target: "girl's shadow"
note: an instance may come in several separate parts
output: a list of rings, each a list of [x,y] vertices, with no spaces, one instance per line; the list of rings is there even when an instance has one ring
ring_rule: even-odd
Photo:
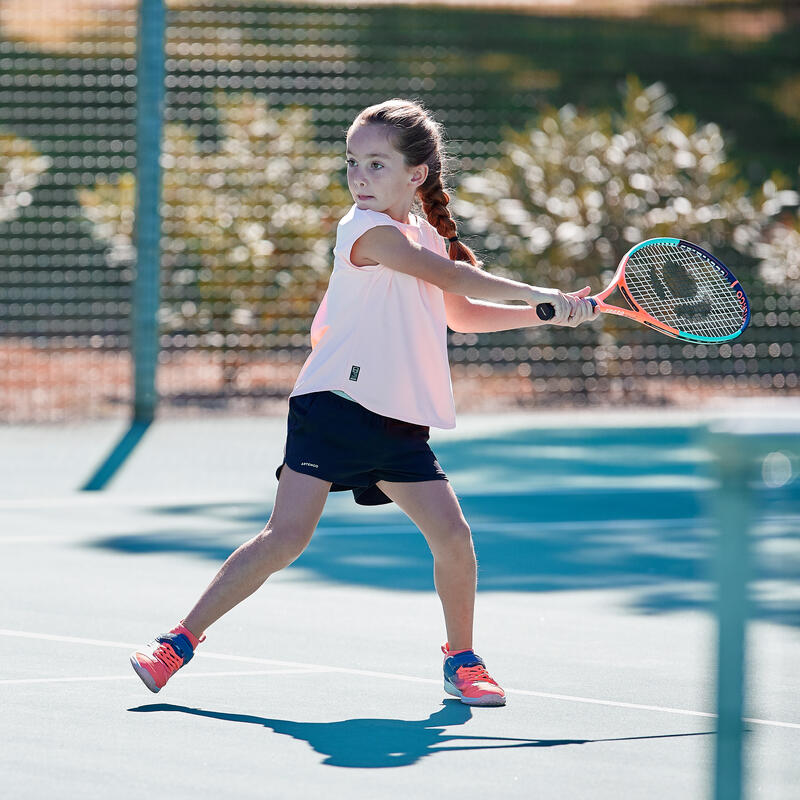
[[[423,720],[377,719],[353,719],[336,722],[317,723],[275,719],[246,715],[210,711],[169,704],[151,704],[128,709],[132,712],[176,712],[219,720],[265,726],[277,733],[308,743],[316,752],[326,756],[322,763],[330,766],[356,768],[376,768],[399,767],[413,764],[423,757],[440,752],[504,748],[545,747],[613,740],[549,740],[486,736],[472,736],[452,734],[444,729],[448,726],[465,724],[472,717],[471,709],[457,700],[444,700],[442,708]],[[667,737],[629,737],[633,739],[660,738]],[[673,734],[677,736],[703,734]]]

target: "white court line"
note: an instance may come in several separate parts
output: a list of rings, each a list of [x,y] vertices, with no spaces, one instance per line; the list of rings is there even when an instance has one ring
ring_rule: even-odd
[[[349,668],[320,665],[217,653],[203,651],[201,657],[248,663],[267,664],[289,668],[288,674],[293,674],[296,670],[316,672],[328,672],[418,683],[440,684],[440,679],[422,678],[399,674]],[[627,709],[706,718],[717,718],[714,713],[651,705],[639,704],[585,697],[507,688],[508,694],[528,696],[561,701],[599,705]],[[6,636],[123,649],[135,649],[138,645],[127,643],[12,630],[0,629],[0,636]],[[743,718],[745,723],[800,730],[800,723],[787,722],[754,718]],[[207,673],[211,676],[222,673]]]
[[[123,675],[101,676],[88,676],[49,678],[0,679],[0,685],[72,683],[103,681],[133,680],[138,682],[140,680],[136,674],[127,674]],[[236,671],[200,672],[189,672],[180,676],[190,678],[229,677],[251,676],[304,674],[316,674],[327,671],[320,668],[312,669],[280,669]]]

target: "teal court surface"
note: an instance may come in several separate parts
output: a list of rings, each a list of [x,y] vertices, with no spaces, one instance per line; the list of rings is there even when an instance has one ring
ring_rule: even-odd
[[[127,427],[122,421],[0,429],[0,592],[3,596],[0,623],[0,790],[5,797],[351,798],[448,796],[695,800],[709,797],[716,725],[714,588],[711,563],[717,535],[709,501],[715,487],[699,415],[634,411],[462,416],[455,431],[433,433],[432,442],[472,526],[480,566],[475,646],[509,696],[506,708],[469,709],[442,692],[440,645],[445,637],[428,552],[420,534],[396,507],[358,508],[349,494],[332,494],[312,543],[300,559],[210,629],[194,660],[157,695],[149,693],[128,666],[128,652],[183,616],[228,554],[262,527],[270,512],[286,427],[284,417],[156,421],[104,492],[78,491]],[[749,636],[745,747],[747,797],[775,800],[796,798],[800,779],[800,514],[798,479],[754,494],[752,612]]]

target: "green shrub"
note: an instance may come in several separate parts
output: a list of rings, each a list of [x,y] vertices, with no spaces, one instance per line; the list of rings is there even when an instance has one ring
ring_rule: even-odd
[[[220,139],[216,142],[201,141],[190,128],[178,123],[166,125],[163,146],[162,234],[162,292],[161,325],[164,330],[203,334],[203,343],[225,348],[238,345],[238,333],[305,332],[327,283],[332,259],[331,251],[337,223],[350,199],[338,176],[344,163],[340,154],[315,142],[310,110],[300,108],[270,109],[262,99],[248,94],[218,97]],[[113,182],[100,183],[79,193],[80,202],[98,237],[108,245],[110,262],[133,260],[135,177],[126,173]]]
[[[578,111],[572,106],[548,110],[523,131],[508,131],[499,155],[483,172],[463,178],[455,207],[472,232],[480,235],[490,263],[523,280],[571,290],[591,280],[594,290],[599,290],[625,252],[636,242],[663,235],[681,237],[724,255],[732,249],[751,258],[760,256],[766,229],[785,205],[798,202],[785,179],[775,175],[754,193],[727,157],[724,138],[717,124],[699,122],[690,115],[670,115],[673,102],[661,83],[644,88],[634,77],[629,79],[623,92],[622,111]]]

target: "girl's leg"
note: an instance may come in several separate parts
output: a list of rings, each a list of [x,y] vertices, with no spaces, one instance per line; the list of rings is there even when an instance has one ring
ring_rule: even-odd
[[[252,539],[241,546],[228,558],[183,623],[192,634],[199,639],[210,625],[258,589],[270,575],[288,565],[298,557],[306,547],[321,516],[331,484],[315,477],[295,472],[285,465],[282,470],[273,511],[264,529]]]
[[[434,578],[436,589],[442,603],[450,651],[472,649],[473,624],[477,568],[471,533],[450,483],[443,480],[406,483],[379,481],[378,487],[405,512],[425,536],[434,558]]]

